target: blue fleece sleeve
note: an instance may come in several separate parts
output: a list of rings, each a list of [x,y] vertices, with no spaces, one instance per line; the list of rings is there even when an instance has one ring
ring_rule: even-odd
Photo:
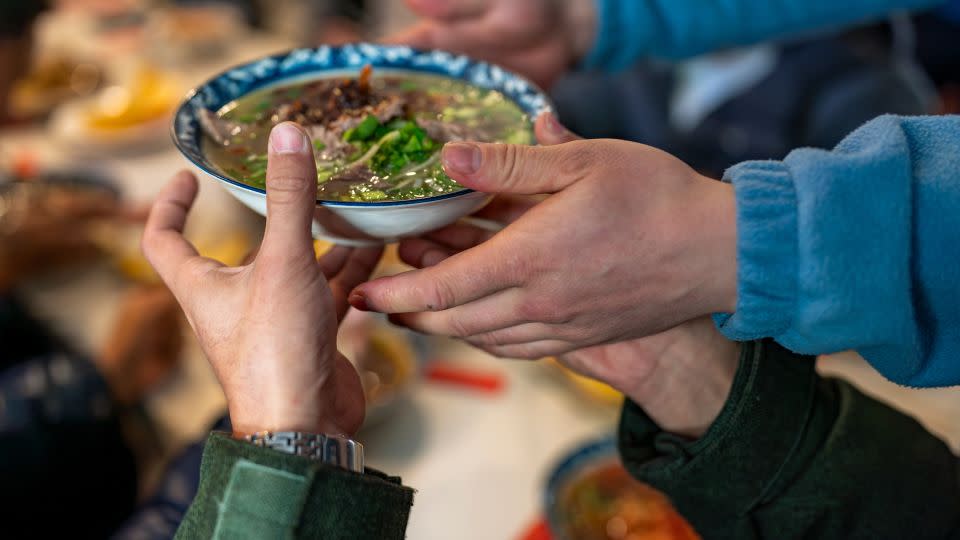
[[[855,349],[891,381],[913,386],[960,385],[960,116],[926,117],[885,116],[872,121],[849,136],[832,151],[800,148],[781,162],[745,162],[730,169],[725,177],[734,185],[737,202],[739,298],[736,312],[715,317],[723,334],[738,341],[771,336],[789,349],[809,355]]]
[[[597,38],[591,51],[584,60],[584,67],[613,70],[622,69],[643,56],[682,58],[724,48],[795,36],[809,31],[839,28],[878,19],[893,11],[920,9],[940,4],[945,0],[608,0],[596,0],[597,16]]]

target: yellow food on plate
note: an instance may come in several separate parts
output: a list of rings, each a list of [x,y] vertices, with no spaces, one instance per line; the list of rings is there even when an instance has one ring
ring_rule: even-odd
[[[86,122],[90,128],[100,130],[121,130],[164,119],[171,113],[180,93],[178,84],[170,77],[152,68],[145,67],[139,69],[127,84],[111,86],[103,89],[86,112]]]

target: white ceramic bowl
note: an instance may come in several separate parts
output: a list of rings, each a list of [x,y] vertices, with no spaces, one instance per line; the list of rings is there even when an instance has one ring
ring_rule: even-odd
[[[324,201],[317,201],[313,227],[314,237],[340,244],[359,247],[394,241],[402,237],[418,235],[450,224],[480,209],[491,200],[492,195],[467,190],[431,198],[407,201],[387,202],[378,204]],[[249,190],[230,182],[223,182],[227,190],[245,205],[262,215],[266,215],[266,198],[264,193]]]
[[[222,183],[228,191],[248,207],[261,214],[266,214],[265,191],[228,177],[208,159],[202,150],[205,138],[198,119],[200,108],[217,111],[230,102],[260,89],[295,82],[356,74],[365,65],[372,65],[377,72],[398,75],[405,73],[425,73],[453,78],[484,88],[499,91],[512,100],[531,118],[552,109],[546,95],[532,83],[499,67],[442,51],[419,51],[409,47],[366,44],[351,44],[338,47],[324,46],[314,49],[300,49],[276,55],[238,66],[216,76],[190,92],[178,110],[173,123],[173,139],[180,151],[199,168]],[[461,191],[428,198],[399,201],[371,202],[346,202],[318,200],[313,230],[314,236],[338,243],[357,246],[389,242],[401,237],[416,235],[448,225],[482,208],[493,196],[465,189]]]

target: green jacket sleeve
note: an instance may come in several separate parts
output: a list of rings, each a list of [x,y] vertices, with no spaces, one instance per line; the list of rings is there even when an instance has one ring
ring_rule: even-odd
[[[224,434],[214,433],[209,438],[204,451],[198,492],[176,534],[177,539],[265,540],[270,539],[404,539],[414,491],[401,485],[399,478],[392,478],[370,469],[362,475],[312,461],[304,457],[288,455],[235,440]]]
[[[944,444],[912,419],[868,397],[843,381],[820,378],[814,370],[814,358],[794,354],[770,341],[745,343],[732,391],[717,420],[700,440],[689,441],[661,431],[636,404],[626,404],[621,421],[619,445],[626,466],[634,476],[665,492],[700,534],[707,538],[807,538],[828,539],[875,538],[943,538],[960,536],[960,479],[957,459]]]

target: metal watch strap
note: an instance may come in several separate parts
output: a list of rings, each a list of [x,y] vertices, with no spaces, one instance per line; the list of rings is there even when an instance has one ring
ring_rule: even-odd
[[[307,457],[315,461],[336,466],[355,472],[362,473],[364,469],[364,453],[362,444],[350,439],[329,435],[298,432],[273,432],[267,431],[244,435],[242,439],[256,446],[272,449],[283,453]]]

